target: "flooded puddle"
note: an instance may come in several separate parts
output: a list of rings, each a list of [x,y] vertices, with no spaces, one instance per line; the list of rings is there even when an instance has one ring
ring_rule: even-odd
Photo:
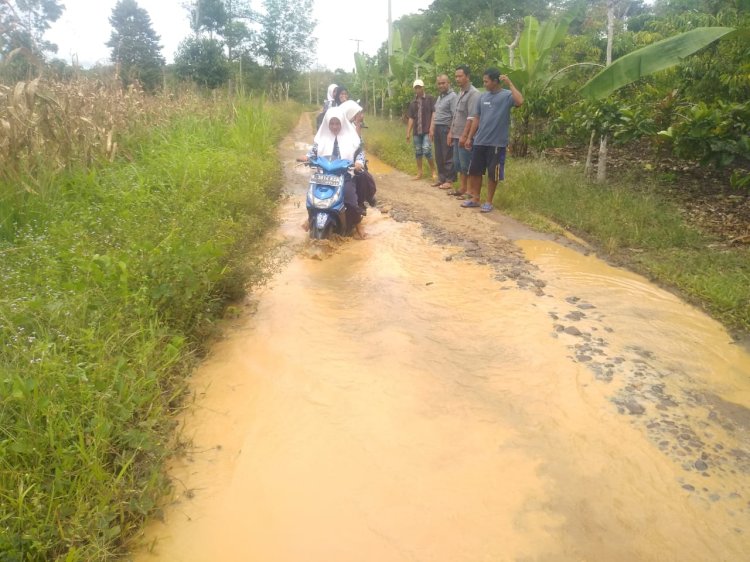
[[[417,224],[396,222],[371,209],[365,223],[370,238],[311,245],[299,225],[305,213],[302,192],[291,194],[277,237],[287,257],[269,285],[253,297],[254,313],[227,334],[193,378],[194,401],[181,420],[191,445],[185,458],[173,462],[176,501],[166,507],[164,521],[151,524],[136,560],[179,562],[273,562],[578,560],[741,560],[748,551],[750,484],[742,423],[750,397],[750,358],[710,319],[641,279],[548,242],[532,241],[521,245],[546,282],[544,297],[497,280],[491,268],[453,257],[457,251],[427,243]]]

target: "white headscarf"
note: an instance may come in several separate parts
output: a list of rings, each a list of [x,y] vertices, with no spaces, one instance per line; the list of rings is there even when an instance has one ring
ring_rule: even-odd
[[[330,84],[327,90],[327,100],[329,103],[334,101],[334,98],[333,98],[335,90],[338,86],[335,84]]]
[[[361,142],[360,138],[354,126],[347,118],[341,107],[332,107],[326,113],[319,129],[315,136],[314,141],[317,145],[317,154],[320,156],[329,156],[333,155],[334,143],[338,139],[338,145],[341,158],[353,161],[356,153],[360,146]],[[332,118],[337,118],[341,123],[341,129],[338,136],[334,136],[329,129],[329,123]]]
[[[347,120],[352,121],[358,113],[362,112],[363,108],[354,100],[348,100],[339,106],[338,106],[344,113]]]

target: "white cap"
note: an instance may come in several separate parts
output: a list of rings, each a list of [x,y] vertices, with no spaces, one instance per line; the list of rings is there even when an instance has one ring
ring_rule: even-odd
[[[413,87],[415,87],[419,86],[424,87],[424,82],[420,79],[416,79],[413,84]]]

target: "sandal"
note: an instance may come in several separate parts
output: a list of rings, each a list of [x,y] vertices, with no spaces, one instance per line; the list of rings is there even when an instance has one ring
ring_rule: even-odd
[[[466,208],[471,208],[480,207],[479,203],[472,200],[466,200],[461,203],[461,207]]]
[[[483,213],[487,213],[492,211],[494,209],[493,208],[492,204],[488,203],[485,203],[481,205],[481,207],[480,211]]]
[[[450,196],[459,197],[463,197],[465,194],[457,190],[453,190],[446,192],[446,195]]]

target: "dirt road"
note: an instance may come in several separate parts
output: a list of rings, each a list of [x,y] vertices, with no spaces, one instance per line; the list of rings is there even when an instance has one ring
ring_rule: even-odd
[[[497,212],[483,215],[423,182],[415,182],[373,160],[381,204],[364,219],[368,239],[312,244],[299,226],[305,214],[306,170],[293,166],[310,134],[303,122],[281,147],[288,193],[273,241],[277,272],[268,286],[253,295],[193,380],[194,402],[180,421],[191,445],[186,456],[174,461],[175,497],[165,509],[165,519],[149,526],[136,560],[256,562],[588,560],[744,560],[750,547],[750,358],[716,322],[638,276],[609,266],[574,243],[536,233]]]

